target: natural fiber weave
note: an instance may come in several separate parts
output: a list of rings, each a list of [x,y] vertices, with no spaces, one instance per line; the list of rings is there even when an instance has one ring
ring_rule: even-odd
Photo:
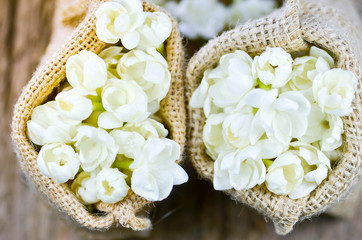
[[[344,151],[344,156],[326,179],[310,195],[300,199],[293,200],[288,197],[274,194],[268,191],[265,185],[257,186],[251,189],[242,191],[230,190],[225,191],[233,199],[248,205],[252,207],[273,221],[278,234],[286,234],[292,230],[295,223],[305,218],[319,213],[323,211],[347,191],[358,177],[360,171],[361,159],[360,152],[362,127],[361,118],[361,73],[359,41],[357,33],[352,33],[353,26],[358,25],[358,14],[357,21],[353,22],[354,16],[353,9],[346,11],[347,1],[337,0],[320,0],[316,1],[310,0],[288,0],[282,8],[263,18],[249,22],[225,33],[211,41],[190,59],[186,74],[186,98],[189,103],[192,94],[200,84],[204,71],[217,65],[222,55],[239,50],[243,50],[254,56],[263,52],[268,47],[281,47],[290,53],[309,50],[312,44],[326,49],[335,54],[336,67],[353,71],[358,77],[358,89],[353,104],[353,113],[349,116],[343,118],[345,132]],[[206,120],[202,109],[194,109],[188,106],[188,148],[191,161],[201,177],[213,181],[214,162],[206,153],[202,137],[203,127]],[[341,3],[338,8],[334,7],[337,2]]]
[[[79,225],[96,230],[105,230],[113,226],[120,226],[137,230],[143,230],[151,228],[151,221],[145,217],[139,216],[140,213],[146,216],[147,212],[144,208],[152,203],[130,191],[126,198],[117,204],[97,204],[96,208],[103,213],[93,214],[87,211],[84,205],[80,203],[67,184],[58,184],[51,179],[41,174],[36,162],[37,152],[32,145],[26,134],[26,125],[35,107],[45,102],[52,92],[66,77],[65,65],[68,58],[82,50],[89,50],[97,54],[107,46],[96,37],[96,20],[94,12],[104,0],[91,0],[83,20],[72,33],[70,40],[60,47],[58,51],[40,65],[30,81],[23,90],[15,106],[12,124],[12,138],[23,170],[29,178],[46,197],[49,201],[53,205],[66,215],[74,219]],[[184,71],[184,53],[176,21],[171,18],[173,26],[171,35],[166,42],[166,52],[171,74],[171,84],[170,89],[166,97],[161,103],[160,113],[165,124],[169,131],[169,137],[181,145],[181,153],[184,149],[186,126],[185,122],[186,114],[184,96],[184,85],[183,81]],[[166,12],[151,3],[143,2],[144,11],[151,12],[158,11]],[[182,156],[177,162],[181,162]]]

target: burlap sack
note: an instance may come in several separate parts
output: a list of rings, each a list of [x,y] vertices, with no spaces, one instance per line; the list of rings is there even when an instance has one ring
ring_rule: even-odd
[[[357,46],[358,38],[357,34],[353,33],[353,27],[357,22],[349,22],[357,16],[353,9],[348,9],[341,4],[336,8],[334,4],[340,1],[326,0],[315,1],[311,0],[288,0],[282,7],[266,17],[249,22],[223,34],[219,37],[212,40],[191,58],[186,73],[186,98],[189,103],[192,94],[200,83],[205,70],[216,66],[221,56],[239,49],[247,52],[252,56],[262,53],[268,47],[282,47],[289,53],[308,50],[312,44],[331,51],[335,55],[336,67],[353,71],[358,77],[358,89],[353,104],[353,114],[343,118],[345,132],[344,155],[325,180],[309,195],[301,199],[293,200],[288,197],[274,194],[268,191],[264,184],[245,191],[228,190],[224,191],[233,199],[252,207],[273,221],[277,234],[286,234],[292,230],[295,223],[303,219],[319,213],[324,210],[346,193],[358,177],[360,171],[361,159],[360,153],[362,128],[361,124],[361,78],[360,51]],[[214,163],[205,152],[205,147],[202,140],[202,134],[205,118],[202,109],[194,109],[188,106],[188,147],[190,159],[201,177],[213,182]],[[343,1],[347,6],[350,2]],[[349,18],[344,16],[349,14]]]
[[[40,65],[30,81],[23,90],[15,106],[12,124],[12,137],[20,162],[21,167],[28,177],[45,196],[54,207],[77,222],[81,226],[94,230],[106,230],[113,226],[120,226],[137,230],[143,230],[151,228],[151,221],[146,217],[148,210],[144,207],[152,207],[152,203],[130,191],[125,199],[115,204],[108,204],[100,203],[95,206],[99,213],[91,213],[80,203],[67,184],[57,184],[51,179],[41,174],[36,163],[37,153],[27,137],[26,132],[26,125],[35,107],[45,102],[53,91],[66,78],[65,66],[67,59],[85,49],[98,53],[107,46],[96,37],[96,20],[94,12],[104,0],[90,0],[88,10],[83,20],[73,32],[69,40],[58,49],[53,55]],[[183,78],[184,74],[184,54],[179,31],[176,22],[172,19],[173,27],[171,35],[166,42],[166,52],[171,74],[171,87],[166,97],[161,103],[160,114],[169,132],[169,137],[180,144],[182,154],[185,146],[186,116]],[[143,2],[144,11],[152,12],[157,11],[166,12],[151,3]],[[181,156],[178,163],[182,160]]]

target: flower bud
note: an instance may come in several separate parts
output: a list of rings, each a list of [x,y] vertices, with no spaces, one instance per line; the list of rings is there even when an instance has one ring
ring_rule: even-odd
[[[84,95],[96,95],[96,89],[104,86],[107,80],[107,70],[105,62],[101,58],[91,51],[84,50],[77,54],[72,56],[67,60],[66,65],[66,73],[67,79],[70,84],[74,89],[77,93]]]
[[[96,179],[96,186],[94,186],[97,190],[97,196],[102,202],[107,203],[115,203],[123,199],[127,195],[129,188],[125,180],[127,176],[116,169],[112,168],[104,168],[97,174]]]
[[[79,169],[80,164],[78,156],[72,147],[68,145],[60,143],[54,143],[52,144],[44,145],[41,149],[38,155],[37,160],[38,166],[41,172],[45,175],[53,179],[58,183],[62,183],[66,182],[74,177],[77,173]]]

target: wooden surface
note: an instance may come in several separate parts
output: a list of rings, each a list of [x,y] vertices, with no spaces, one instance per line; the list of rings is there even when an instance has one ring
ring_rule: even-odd
[[[66,240],[104,238],[104,233],[92,234],[86,233],[67,221],[58,213],[48,206],[45,200],[40,197],[38,192],[28,186],[21,172],[9,137],[12,108],[22,88],[30,78],[38,63],[50,38],[51,30],[51,21],[54,10],[54,0],[0,0],[0,130],[1,134],[0,147],[0,240]],[[186,185],[175,187],[174,191],[168,199],[158,204],[156,209],[150,216],[154,223],[154,228],[148,239],[203,239],[207,240],[211,239],[311,239],[361,239],[362,231],[362,205],[359,204],[354,218],[349,220],[334,219],[323,215],[303,222],[297,225],[292,233],[285,237],[278,237],[275,233],[271,222],[266,223],[263,217],[259,215],[253,210],[236,203],[223,193],[214,191],[210,184],[198,179],[194,171],[189,167],[190,180]]]

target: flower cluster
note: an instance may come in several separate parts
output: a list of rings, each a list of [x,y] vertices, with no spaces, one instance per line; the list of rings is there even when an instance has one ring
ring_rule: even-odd
[[[341,118],[353,112],[351,106],[357,84],[357,78],[352,72],[334,68],[334,60],[326,51],[312,46],[308,55],[295,58],[281,48],[267,48],[265,52],[253,59],[245,52],[240,50],[222,56],[217,67],[205,71],[201,83],[192,96],[190,103],[191,107],[203,109],[206,119],[203,131],[203,139],[207,153],[214,161],[214,189],[219,190],[233,189],[240,190],[248,189],[265,182],[266,187],[273,193],[287,195],[293,199],[305,196],[315,189],[326,177],[331,167],[331,162],[338,154],[342,145],[343,124]]]
[[[167,138],[168,132],[155,114],[160,109],[160,101],[165,97],[169,90],[171,79],[167,61],[155,47],[163,44],[163,41],[169,37],[171,30],[162,31],[171,27],[169,17],[162,13],[143,13],[141,1],[124,0],[123,1],[107,2],[101,5],[97,12],[97,31],[99,38],[107,42],[117,42],[120,38],[123,44],[139,47],[129,51],[120,46],[112,46],[104,50],[98,55],[92,52],[84,50],[68,59],[66,65],[66,83],[55,99],[35,108],[31,117],[27,124],[27,133],[30,140],[41,147],[37,160],[39,170],[45,175],[53,179],[58,183],[67,183],[84,204],[91,204],[101,201],[107,203],[115,203],[121,200],[127,195],[130,188],[137,194],[151,201],[158,201],[168,197],[174,185],[181,184],[187,181],[188,177],[185,171],[175,162],[181,156],[179,144]]]
[[[98,38],[105,43],[116,43],[121,39],[122,44],[126,49],[130,50],[137,47],[139,48],[158,47],[168,38],[172,30],[172,24],[170,19],[165,13],[159,12],[144,12],[141,0],[114,0],[112,1],[103,3],[96,12],[95,14],[97,18],[96,31]]]
[[[231,5],[226,6],[218,0],[182,0],[178,2],[174,1],[160,0],[150,0],[153,2],[163,6],[174,16],[180,21],[179,26],[182,34],[191,39],[201,38],[208,39],[212,38],[221,32],[227,27],[234,27],[239,24],[241,24],[251,19],[255,19],[271,12],[277,5],[275,0],[233,0]]]

